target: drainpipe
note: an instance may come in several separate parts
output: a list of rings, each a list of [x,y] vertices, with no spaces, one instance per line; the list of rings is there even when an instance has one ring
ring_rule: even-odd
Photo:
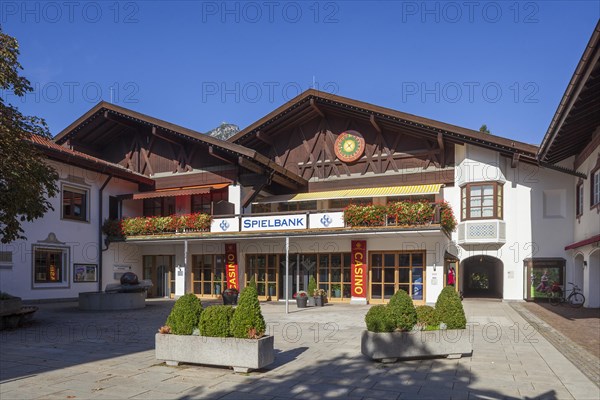
[[[98,260],[99,265],[98,268],[98,291],[101,293],[102,289],[103,254],[104,251],[108,250],[108,244],[104,250],[103,246],[103,235],[102,231],[103,217],[103,191],[112,178],[112,175],[109,175],[103,184],[99,189],[98,193],[99,197],[98,206],[98,217],[99,221],[98,240],[99,251]]]

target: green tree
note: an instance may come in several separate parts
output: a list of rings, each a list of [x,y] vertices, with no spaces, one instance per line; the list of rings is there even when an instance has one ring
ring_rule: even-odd
[[[490,134],[491,133],[486,124],[484,124],[479,128],[479,132]]]
[[[24,116],[16,107],[9,103],[2,97],[7,92],[12,92],[15,96],[22,97],[33,89],[28,80],[18,74],[23,68],[18,60],[19,47],[16,39],[4,33],[0,26],[0,241],[5,244],[18,239],[25,239],[21,224],[26,221],[32,221],[43,216],[49,210],[54,208],[48,199],[57,195],[58,189],[56,183],[58,176],[55,170],[45,163],[43,155],[36,150],[29,139],[34,135],[51,138],[48,128],[43,119],[33,116]]]

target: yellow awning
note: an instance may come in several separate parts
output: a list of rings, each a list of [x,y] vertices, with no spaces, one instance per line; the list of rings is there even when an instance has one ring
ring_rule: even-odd
[[[292,202],[320,200],[347,198],[364,198],[381,197],[402,196],[438,194],[443,184],[431,184],[429,185],[397,186],[389,187],[351,189],[347,189],[331,191],[305,193],[301,193],[294,195],[272,196],[261,200],[256,203]]]

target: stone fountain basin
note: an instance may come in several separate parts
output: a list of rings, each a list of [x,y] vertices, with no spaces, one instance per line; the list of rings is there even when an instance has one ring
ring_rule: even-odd
[[[145,291],[127,292],[84,292],[79,294],[79,309],[83,310],[98,311],[131,310],[144,308],[147,292]]]

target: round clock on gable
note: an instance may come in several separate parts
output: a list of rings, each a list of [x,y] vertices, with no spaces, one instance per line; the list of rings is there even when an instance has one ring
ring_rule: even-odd
[[[364,154],[365,148],[365,140],[359,132],[352,130],[348,130],[340,134],[336,140],[335,145],[335,154],[341,161],[349,163],[358,160]]]

